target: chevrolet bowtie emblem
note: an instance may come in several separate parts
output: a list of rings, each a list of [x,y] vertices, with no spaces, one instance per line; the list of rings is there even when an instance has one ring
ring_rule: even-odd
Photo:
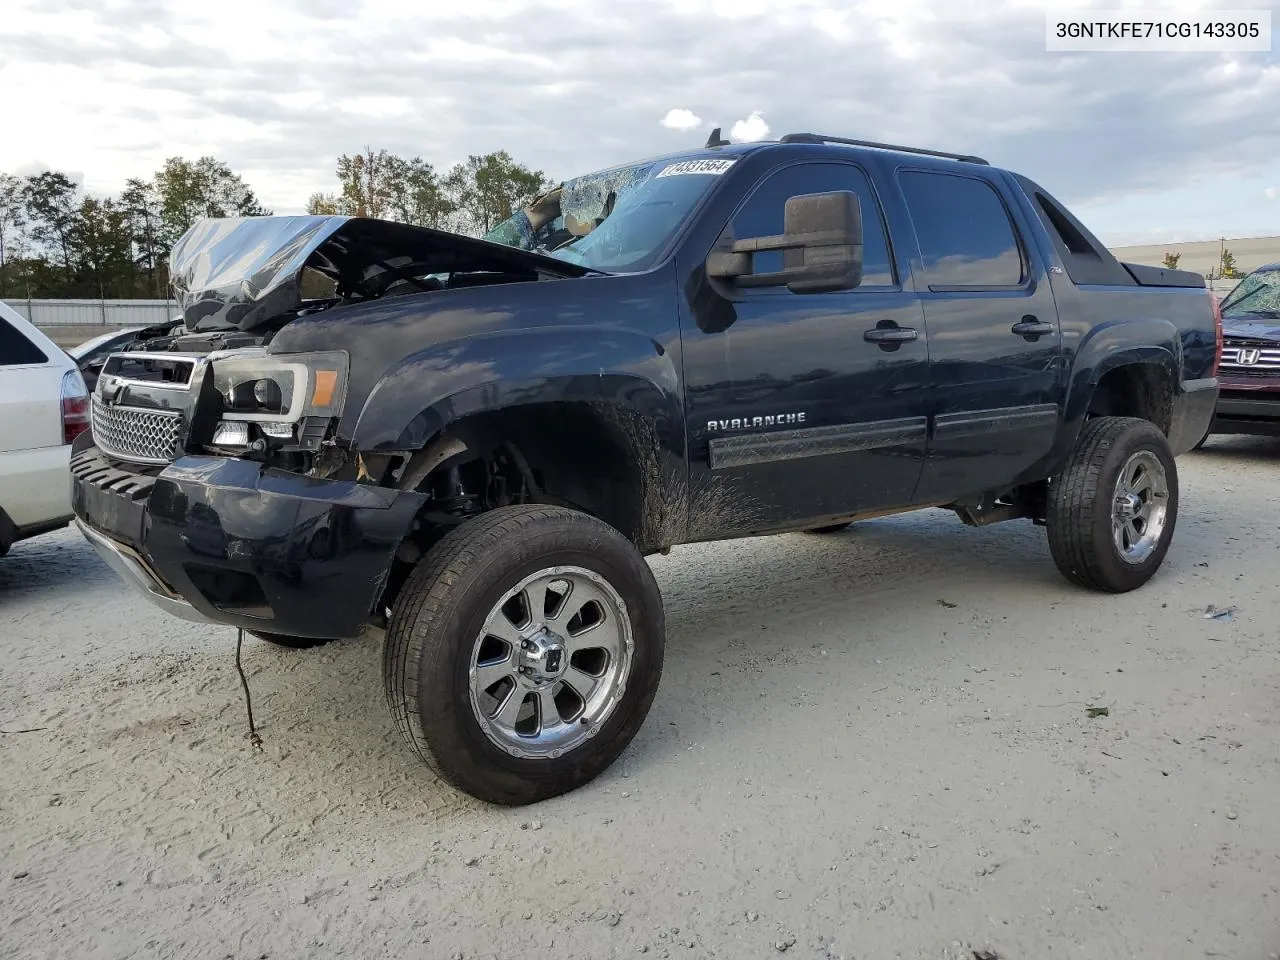
[[[124,389],[124,385],[116,378],[112,377],[101,377],[99,383],[99,395],[102,401],[109,405],[114,404],[118,402]]]

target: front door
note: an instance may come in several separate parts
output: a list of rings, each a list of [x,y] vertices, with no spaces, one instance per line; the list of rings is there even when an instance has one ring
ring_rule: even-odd
[[[785,288],[739,289],[710,283],[698,264],[693,267],[681,318],[690,448],[690,538],[695,539],[778,529],[911,502],[920,474],[926,447],[928,350],[919,298],[900,283],[900,267],[894,263],[880,204],[866,172],[854,163],[809,161],[777,167],[760,180],[724,228],[735,240],[782,234],[785,201],[791,196],[841,190],[853,191],[860,199],[864,237],[863,283],[852,291],[796,295]],[[781,269],[781,253],[756,254],[755,271]]]
[[[1057,433],[1064,392],[1062,346],[1056,304],[1044,262],[1025,229],[1025,222],[989,181],[979,175],[918,169],[899,169],[897,177],[918,244],[916,285],[928,324],[931,367],[931,443],[918,495],[923,502],[946,500],[1007,489],[1050,450]]]

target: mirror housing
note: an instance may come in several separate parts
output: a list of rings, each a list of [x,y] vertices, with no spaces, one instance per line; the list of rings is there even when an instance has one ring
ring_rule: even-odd
[[[706,269],[708,276],[728,281],[741,288],[754,287],[786,286],[792,293],[819,293],[853,289],[861,283],[863,247],[859,196],[848,190],[789,197],[784,206],[784,234],[735,241],[729,249],[713,251],[707,258]],[[759,251],[783,250],[783,270],[764,273],[753,273],[753,255]]]

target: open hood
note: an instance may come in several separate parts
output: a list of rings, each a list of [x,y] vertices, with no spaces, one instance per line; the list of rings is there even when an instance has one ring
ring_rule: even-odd
[[[273,216],[245,218],[208,218],[195,222],[173,247],[170,256],[171,281],[189,331],[255,330],[287,316],[303,304],[301,289],[303,269],[308,267],[336,281],[338,296],[358,300],[377,298],[395,281],[436,273],[489,271],[535,279],[579,277],[597,271],[548,256],[430,228],[377,219],[336,216]]]

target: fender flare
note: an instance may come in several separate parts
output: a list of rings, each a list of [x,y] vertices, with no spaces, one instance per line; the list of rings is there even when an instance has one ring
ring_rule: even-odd
[[[685,421],[675,357],[652,338],[623,328],[537,327],[441,342],[407,357],[381,377],[367,396],[352,432],[351,447],[364,453],[390,452],[415,454],[410,468],[415,474],[432,461],[437,465],[461,451],[457,444],[439,443],[451,426],[474,415],[549,403],[579,403],[591,406],[629,448],[643,477],[644,541],[661,541],[659,548],[678,542],[687,519],[687,459]]]
[[[1106,375],[1121,367],[1143,365],[1157,368],[1167,376],[1175,397],[1181,389],[1181,372],[1183,368],[1182,341],[1177,327],[1163,317],[1111,321],[1097,325],[1081,341],[1074,355],[1068,377],[1061,432],[1048,458],[1055,474],[1069,456],[1075,444],[1098,386]]]

